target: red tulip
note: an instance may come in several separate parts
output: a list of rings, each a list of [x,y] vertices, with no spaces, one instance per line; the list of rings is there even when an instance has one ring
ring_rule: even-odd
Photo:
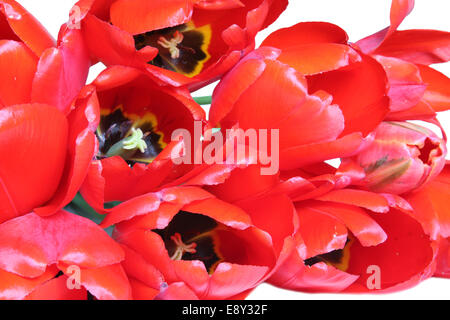
[[[347,45],[347,36],[344,31],[336,26],[325,23],[301,23],[292,27],[274,32],[263,43],[263,47],[250,54],[222,79],[214,93],[210,116],[211,123],[227,129],[237,124],[242,128],[272,128],[280,130],[280,169],[293,169],[304,165],[338,157],[354,154],[370,139],[369,132],[380,123],[388,112],[388,103],[386,87],[386,75],[380,64]],[[370,118],[365,117],[366,112],[372,113]],[[270,92],[270,95],[262,95],[261,92]],[[277,90],[273,91],[275,85]]]
[[[435,266],[436,244],[426,235],[419,222],[412,217],[411,207],[402,199],[387,195],[380,195],[361,190],[343,189],[328,191],[322,188],[317,188],[318,193],[309,192],[309,196],[315,200],[305,200],[300,196],[295,204],[300,223],[299,231],[296,235],[296,248],[269,280],[271,284],[288,289],[312,292],[390,292],[413,286],[433,274]]]
[[[108,65],[127,65],[146,69],[157,80],[174,85],[188,85],[192,89],[198,88],[217,79],[231,67],[247,52],[254,46],[254,38],[257,32],[275,20],[287,6],[288,0],[227,0],[223,1],[211,0],[186,0],[154,1],[150,2],[141,0],[123,1],[82,0],[77,3],[75,12],[80,13],[82,31],[93,56]]]
[[[351,176],[353,180],[353,184],[372,191],[396,194],[401,194],[414,190],[431,181],[437,176],[445,165],[446,147],[446,142],[431,131],[421,126],[406,122],[383,122],[375,131],[375,139],[367,148],[352,158],[344,159],[339,174]]]
[[[408,30],[398,31],[397,29],[403,20],[412,10],[414,6],[414,0],[393,0],[390,14],[391,26],[357,42],[357,46],[365,53],[373,55],[384,67],[388,75],[390,88],[389,95],[391,101],[389,119],[394,120],[423,119],[432,118],[436,112],[450,109],[450,93],[449,88],[450,80],[443,74],[427,66],[428,64],[447,62],[450,58],[450,33],[436,30]]]
[[[91,166],[87,177],[81,189],[84,198],[99,212],[105,212],[104,203],[112,201],[123,201],[153,190],[171,176],[177,176],[177,170],[171,158],[171,151],[179,142],[171,141],[173,131],[182,128],[188,130],[194,136],[194,121],[198,121],[201,127],[205,117],[204,111],[191,97],[186,89],[159,86],[142,71],[130,67],[116,66],[107,69],[99,75],[95,81],[84,89],[84,93],[87,98],[83,98],[86,104],[92,100],[100,111],[100,123],[96,131],[99,142],[99,150]]]
[[[60,211],[50,217],[41,217],[33,213],[16,218],[0,224],[0,299],[34,299],[38,300],[49,299],[87,299],[87,291],[98,299],[131,299],[130,284],[120,264],[124,257],[122,249],[100,228],[92,221],[64,211]]]
[[[34,211],[43,216],[56,212],[71,201],[82,183],[95,150],[95,137],[92,131],[95,127],[96,115],[89,102],[80,107],[74,100],[88,73],[89,61],[78,31],[62,29],[57,47],[52,47],[52,42],[39,24],[22,8],[12,1],[1,1],[3,23],[0,26],[7,39],[0,41],[0,80],[2,84],[0,91],[0,191],[1,207],[0,222]]]
[[[246,200],[234,204],[224,201],[199,187],[170,187],[154,193],[145,194],[118,205],[108,214],[102,224],[105,227],[112,224],[116,224],[115,238],[121,243],[126,253],[126,257],[123,265],[131,281],[134,298],[139,299],[233,299],[244,296],[273,273],[278,265],[285,259],[292,248],[291,237],[295,230],[292,202],[285,196],[275,196],[254,200]],[[278,224],[270,223],[275,211],[280,220]]]
[[[433,275],[447,278],[449,273],[449,258],[448,243],[449,235],[447,207],[448,168],[421,188],[404,194],[405,199],[389,194],[377,194],[367,191],[345,188],[349,183],[348,175],[335,175],[336,169],[320,163],[297,170],[283,172],[281,176],[283,181],[268,193],[285,192],[294,200],[300,220],[300,229],[296,236],[297,248],[269,281],[277,286],[295,290],[319,292],[376,292],[371,290],[375,289],[387,292],[408,288]],[[379,288],[374,287],[377,283],[375,276],[380,271]],[[400,262],[392,262],[396,259]]]

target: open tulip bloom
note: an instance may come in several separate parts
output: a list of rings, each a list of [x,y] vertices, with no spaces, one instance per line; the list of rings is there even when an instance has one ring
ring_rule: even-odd
[[[352,43],[343,28],[327,22],[303,22],[273,32],[255,49],[255,36],[289,9],[287,0],[80,0],[73,8],[56,41],[29,12],[14,0],[0,0],[0,299],[146,299],[245,299],[259,284],[268,283],[286,289],[306,292],[383,293],[407,289],[433,276],[450,278],[450,163],[446,161],[448,137],[436,114],[450,109],[450,79],[429,65],[450,61],[450,32],[434,30],[397,30],[403,20],[413,9],[415,0],[392,0],[389,27]],[[191,93],[219,79],[212,97],[194,98]],[[107,66],[91,83],[85,83],[91,66],[100,62]],[[200,104],[212,104],[208,115]]]

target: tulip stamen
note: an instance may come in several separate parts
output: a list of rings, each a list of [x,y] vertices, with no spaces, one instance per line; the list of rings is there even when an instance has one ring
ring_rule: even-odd
[[[158,39],[157,44],[164,48],[168,49],[172,59],[176,59],[180,58],[180,50],[177,46],[182,43],[184,37],[182,33],[178,31],[177,31],[173,34],[173,38],[169,40],[162,36]]]
[[[111,147],[106,154],[107,157],[110,157],[118,155],[122,155],[124,152],[138,150],[143,153],[147,150],[148,146],[145,140],[144,141],[145,136],[140,128],[136,129],[131,127],[131,135],[124,139],[118,142]]]
[[[197,245],[196,243],[186,244],[182,241],[181,235],[179,233],[175,233],[171,238],[171,239],[175,244],[177,246],[175,251],[171,257],[169,258],[172,260],[181,260],[183,256],[185,253],[189,253],[193,254],[196,253],[196,249],[195,249]]]
[[[134,150],[139,149],[140,153],[144,153],[148,146],[143,138],[144,138],[144,134],[140,128],[136,129],[132,128],[132,135],[127,138],[123,140],[123,149],[128,150]]]

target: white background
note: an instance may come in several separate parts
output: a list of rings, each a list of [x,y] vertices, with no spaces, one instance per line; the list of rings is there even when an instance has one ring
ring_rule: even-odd
[[[275,30],[293,25],[301,21],[325,21],[337,24],[349,33],[350,41],[354,42],[389,25],[389,16],[390,0],[290,0],[289,7],[273,25],[259,34],[257,38],[257,45],[259,45],[265,37]],[[250,295],[249,299],[382,299],[450,299],[450,280],[444,279],[432,278],[411,289],[394,294],[372,295],[313,294],[308,294],[282,290],[266,284],[261,285]],[[436,29],[450,32],[450,0],[416,0],[415,9],[405,20],[399,29]],[[56,38],[60,25],[67,21],[70,8],[75,4],[76,0],[17,0],[21,4],[35,16],[49,31]],[[439,117],[448,133],[450,133],[450,117],[447,112]],[[93,80],[98,73],[102,70],[103,66],[99,64],[92,68],[88,81]],[[434,67],[448,76],[450,72],[450,64],[446,63]],[[196,95],[207,95],[211,93],[212,85],[197,92]]]

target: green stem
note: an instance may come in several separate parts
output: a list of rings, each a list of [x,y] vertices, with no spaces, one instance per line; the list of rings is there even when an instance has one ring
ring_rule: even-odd
[[[79,207],[80,208],[84,209],[86,211],[91,211],[91,207],[89,206],[83,198],[80,193],[77,193],[75,197],[74,198],[71,203]]]
[[[79,192],[72,201],[72,202],[68,204],[65,208],[65,210],[77,215],[81,216],[90,220],[97,224],[101,223],[105,216],[98,213],[84,200]],[[114,202],[105,203],[105,208],[112,208],[121,203],[116,201]],[[114,228],[114,226],[109,227],[104,230],[111,236]]]
[[[117,155],[121,155],[125,153],[127,151],[124,151],[124,144],[123,140],[122,140],[112,145],[114,146],[111,146],[105,156],[108,157],[112,157]]]
[[[210,105],[212,102],[212,96],[203,96],[199,97],[193,97],[193,98],[198,104],[203,105]]]

